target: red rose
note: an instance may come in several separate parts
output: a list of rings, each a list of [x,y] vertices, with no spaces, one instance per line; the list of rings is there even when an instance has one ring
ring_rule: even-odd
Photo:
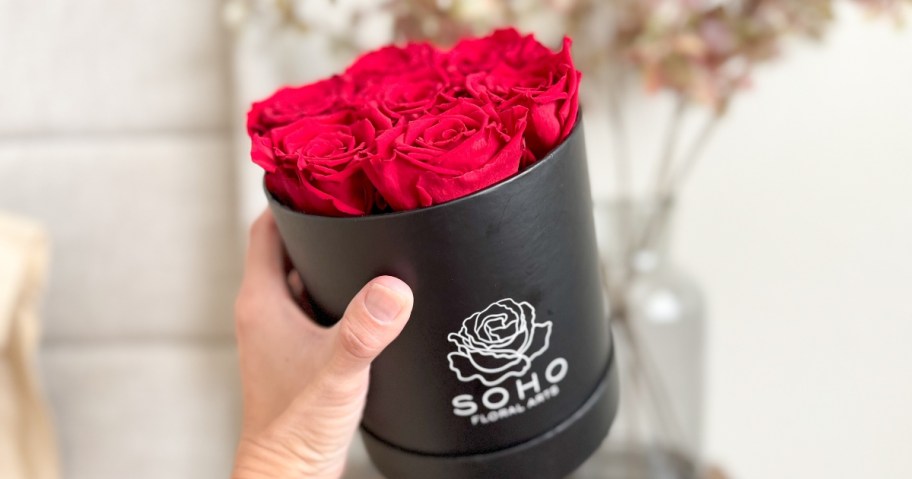
[[[545,48],[529,36],[521,37],[505,34],[505,38],[513,38],[512,48],[505,46],[499,60],[490,61],[485,70],[469,73],[466,77],[466,87],[472,95],[485,101],[519,104],[529,108],[529,126],[526,137],[529,148],[536,158],[541,158],[567,137],[575,124],[578,111],[578,93],[580,74],[574,67],[570,52],[571,40],[565,37],[562,50],[556,54]],[[483,41],[466,44],[473,48]]]
[[[282,201],[302,211],[329,216],[347,216],[368,214],[374,206],[375,190],[362,170],[363,160],[371,154],[376,135],[375,127],[365,119],[359,119],[349,112],[304,118],[285,126],[268,131],[267,137],[272,144],[275,154],[274,168],[267,168],[267,188]]]
[[[500,181],[516,173],[523,153],[523,134],[525,130],[527,109],[515,106],[499,112],[491,104],[482,104],[470,99],[457,99],[440,113],[428,113],[409,122],[401,121],[392,129],[381,134],[377,141],[377,153],[364,165],[368,176],[389,205],[396,210],[407,210],[441,203],[470,194]]]
[[[345,71],[344,76],[356,87],[356,91],[361,92],[368,90],[376,84],[388,82],[391,77],[399,81],[404,79],[436,75],[442,78],[447,78],[443,70],[443,54],[436,48],[426,43],[410,43],[404,47],[390,46],[362,55]]]
[[[415,75],[415,78],[397,78],[390,81],[375,84],[360,93],[359,100],[364,102],[364,111],[366,115],[381,115],[389,120],[391,125],[397,122],[401,119],[410,120],[430,111],[455,98],[457,94],[455,86],[449,83],[446,79],[431,72],[425,76]]]
[[[249,134],[262,134],[268,129],[287,124],[304,117],[315,116],[337,111],[346,104],[347,98],[350,94],[351,85],[343,77],[335,76],[327,79],[299,87],[288,87],[280,89],[267,99],[253,104],[247,118],[247,126]]]
[[[536,40],[533,35],[522,35],[514,28],[497,30],[487,37],[466,39],[459,42],[454,46],[447,57],[446,68],[451,75],[460,75],[464,77],[470,74],[481,72],[489,73],[494,68],[501,64],[505,64],[517,69],[529,64],[537,62],[546,57],[553,55],[553,52]]]
[[[554,148],[570,134],[577,119],[579,107],[579,85],[581,78],[580,72],[574,67],[571,55],[571,40],[565,37],[562,50],[548,59],[531,65],[523,71],[528,75],[513,89],[522,96],[521,104],[529,107],[529,129],[526,139],[530,149],[536,157],[540,158]]]
[[[361,56],[342,75],[301,87],[281,89],[268,99],[254,104],[248,116],[252,160],[266,170],[266,187],[285,204],[305,213],[335,216],[363,215],[391,209],[400,211],[433,205],[468,195],[503,180],[545,155],[568,136],[577,119],[579,74],[570,58],[570,41],[565,39],[563,51],[554,53],[529,35],[523,36],[514,29],[504,29],[484,38],[464,40],[446,53],[426,43],[414,43],[401,47],[387,47]]]
[[[426,112],[456,96],[460,90],[464,90],[464,82],[453,82],[451,76],[447,75],[443,67],[444,57],[442,53],[428,44],[412,43],[403,48],[387,47],[367,54],[359,58],[345,73],[355,87],[355,103],[368,110],[372,109],[388,118],[392,124],[402,118],[411,119]]]
[[[350,86],[342,77],[336,76],[300,87],[288,87],[280,89],[267,99],[253,104],[247,116],[247,130],[252,142],[251,155],[253,161],[268,171],[273,171],[276,167],[276,150],[269,132],[276,128],[287,125],[299,119],[304,118],[337,113],[346,109]]]

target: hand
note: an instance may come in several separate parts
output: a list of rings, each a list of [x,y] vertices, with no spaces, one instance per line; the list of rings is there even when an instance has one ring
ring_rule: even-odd
[[[292,272],[290,286],[282,244],[272,215],[267,210],[252,225],[243,282],[236,303],[236,327],[244,403],[242,432],[233,475],[233,479],[336,478],[341,476],[349,446],[361,418],[368,385],[370,363],[401,331],[411,312],[413,300],[409,286],[394,277],[384,276],[372,280],[353,298],[340,322],[332,328],[321,327],[301,311],[292,292],[298,275]]]

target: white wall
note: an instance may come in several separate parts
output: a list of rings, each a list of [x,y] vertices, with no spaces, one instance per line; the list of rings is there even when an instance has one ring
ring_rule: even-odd
[[[757,72],[755,89],[739,99],[685,193],[678,229],[677,257],[701,280],[707,291],[710,312],[707,450],[740,478],[912,478],[912,211],[912,29],[899,33],[883,22],[870,22],[841,8],[839,22],[824,46],[803,44],[790,47],[783,61]]]

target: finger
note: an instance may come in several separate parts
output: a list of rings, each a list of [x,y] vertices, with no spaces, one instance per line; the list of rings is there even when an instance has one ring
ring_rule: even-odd
[[[334,373],[343,377],[350,375],[357,375],[367,369],[373,359],[397,337],[408,320],[413,307],[413,296],[410,288],[403,281],[391,276],[381,276],[371,281],[353,298],[336,328],[335,346],[333,354]]]
[[[257,290],[288,291],[285,281],[286,275],[284,269],[284,250],[275,221],[270,211],[266,210],[257,218],[251,227],[245,267],[244,283]]]

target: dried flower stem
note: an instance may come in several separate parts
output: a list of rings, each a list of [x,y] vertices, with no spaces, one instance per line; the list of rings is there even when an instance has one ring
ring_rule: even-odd
[[[678,168],[675,175],[669,178],[665,191],[670,195],[680,190],[683,184],[693,170],[695,165],[702,156],[702,153],[715,131],[723,115],[714,113],[707,119]]]
[[[614,132],[616,185],[618,190],[618,196],[623,200],[631,198],[632,194],[632,172],[627,141],[627,131],[624,106],[623,102],[624,72],[619,69],[611,73],[608,89],[608,104],[609,120]],[[630,201],[620,201],[618,211],[618,219],[621,232],[619,236],[620,241],[621,257],[625,259],[620,269],[621,278],[610,293],[615,301],[622,302],[626,295],[632,274],[630,262],[625,260],[630,257],[636,242],[636,235],[633,227],[631,206]]]
[[[675,106],[664,138],[663,145],[657,164],[654,187],[656,196],[661,194],[662,189],[668,180],[677,148],[677,144],[680,136],[681,123],[685,113],[687,104],[686,98],[680,94],[675,94]]]
[[[635,244],[638,249],[646,248],[653,244],[662,234],[667,226],[674,198],[678,195],[684,183],[694,168],[707,144],[712,137],[723,115],[719,113],[712,113],[703,124],[698,133],[690,145],[684,157],[674,169],[674,173],[668,174],[665,179],[658,178],[659,186],[656,190],[653,200],[656,204],[649,212],[642,231]]]

